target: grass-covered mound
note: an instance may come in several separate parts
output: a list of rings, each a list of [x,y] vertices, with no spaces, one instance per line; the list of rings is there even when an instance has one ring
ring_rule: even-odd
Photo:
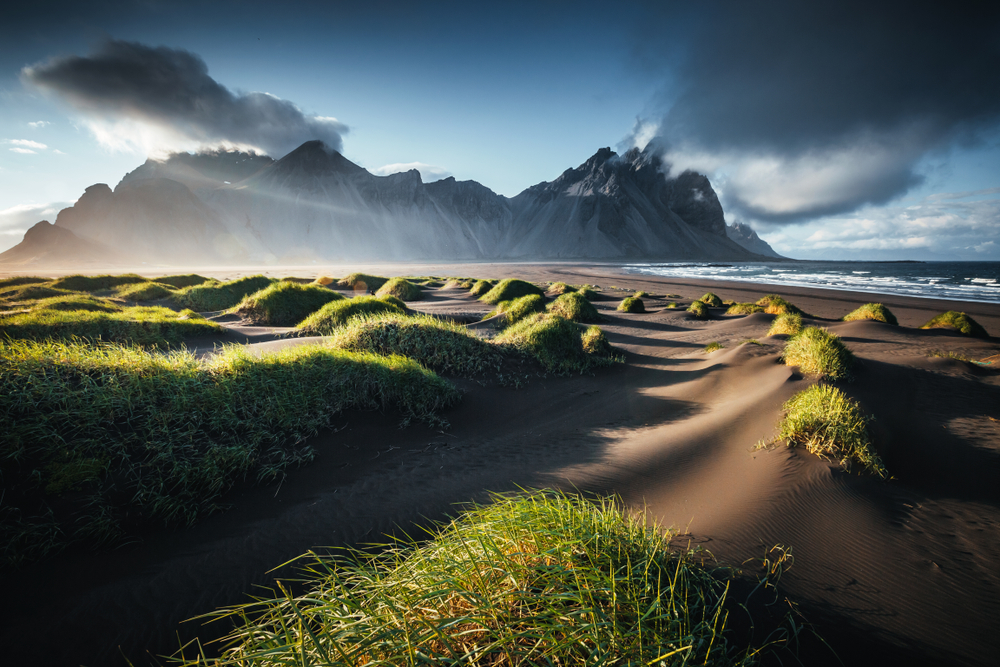
[[[546,313],[539,313],[513,324],[494,339],[495,343],[518,350],[533,357],[544,366],[547,371],[561,374],[577,372],[581,373],[595,367],[607,365],[612,362],[611,358],[602,354],[588,354],[584,349],[581,330],[576,324],[560,316]]]
[[[543,296],[545,292],[533,284],[519,279],[505,279],[496,284],[492,289],[481,297],[480,300],[489,304],[495,304],[533,294]]]
[[[764,308],[761,306],[754,303],[744,303],[736,302],[729,306],[725,314],[728,315],[747,315],[764,312]]]
[[[707,306],[703,301],[697,300],[691,303],[687,311],[693,318],[701,320],[707,319],[711,316]]]
[[[595,355],[599,357],[609,357],[614,353],[614,349],[608,340],[606,335],[602,329],[595,325],[587,328],[581,336],[581,341],[584,352],[589,355]]]
[[[211,280],[204,283],[181,289],[171,297],[173,301],[181,306],[199,312],[218,311],[228,309],[238,304],[246,297],[265,288],[277,281],[262,275],[256,275],[225,282]]]
[[[386,282],[377,290],[376,295],[380,297],[393,296],[405,302],[421,300],[424,298],[423,291],[418,287],[409,281],[403,278],[392,278]]]
[[[894,326],[898,325],[897,319],[889,309],[880,303],[868,303],[856,309],[842,318],[843,321],[872,320],[886,323]]]
[[[115,296],[119,298],[134,302],[155,300],[162,299],[169,297],[174,293],[174,289],[167,285],[157,282],[146,282],[121,286],[115,290]]]
[[[721,343],[715,341],[708,343],[703,349],[703,353],[708,354],[725,348]]]
[[[547,291],[552,294],[557,295],[561,295],[566,293],[575,292],[576,290],[575,288],[569,285],[564,282],[556,282],[550,285]]]
[[[673,533],[642,523],[612,499],[586,499],[543,490],[515,498],[495,497],[489,505],[469,507],[459,518],[430,532],[430,540],[403,539],[365,552],[348,550],[327,557],[309,554],[307,590],[298,598],[287,593],[209,614],[234,625],[221,658],[209,660],[193,645],[178,662],[188,666],[313,665],[463,665],[474,666],[723,665],[734,667],[753,664],[757,647],[738,646],[726,627],[730,611],[739,608],[727,599],[732,571],[712,566],[705,553],[671,548]],[[772,586],[774,579],[754,582],[761,588]]]
[[[351,351],[381,354],[399,354],[415,360],[427,367],[444,373],[468,376],[476,375],[498,368],[502,361],[502,356],[495,345],[479,338],[462,326],[424,315],[410,316],[391,313],[386,314],[355,317],[331,335],[330,346]]]
[[[30,310],[34,312],[42,310],[67,311],[86,311],[121,312],[125,307],[107,298],[96,297],[88,294],[70,292],[66,294],[38,300],[29,304]]]
[[[314,279],[312,283],[317,285],[326,287],[336,282],[336,279],[328,276],[319,276]]]
[[[507,301],[502,301],[496,305],[494,309],[483,318],[486,319],[499,315],[504,315],[504,325],[510,325],[536,313],[545,312],[546,306],[545,300],[542,296],[535,294],[530,295]]]
[[[798,333],[802,330],[802,315],[786,313],[777,316],[773,321],[766,335],[771,336],[784,334],[789,335],[794,335]]]
[[[150,524],[188,524],[217,508],[217,498],[239,479],[273,479],[289,466],[310,460],[314,452],[302,441],[328,426],[338,412],[348,409],[395,409],[409,417],[435,421],[437,412],[459,400],[457,388],[410,359],[345,352],[318,345],[299,346],[259,357],[237,345],[203,361],[184,351],[165,355],[126,346],[0,341],[0,454],[5,494],[0,516],[0,561],[7,564],[38,558],[71,542],[111,543]]]
[[[20,276],[0,280],[0,290],[12,287],[35,284],[47,283],[53,280],[52,278],[29,276]]]
[[[586,298],[575,292],[568,292],[557,297],[548,307],[549,311],[572,321],[582,323],[593,323],[602,322],[605,318],[600,315],[597,310]]]
[[[943,328],[952,328],[968,336],[980,338],[988,338],[989,336],[985,329],[980,325],[974,319],[963,312],[953,311],[948,311],[933,318],[920,328],[922,329]]]
[[[376,293],[389,279],[388,278],[360,273],[352,273],[337,282],[337,286],[343,289],[351,289],[355,291]]]
[[[777,437],[765,446],[784,439],[788,446],[803,446],[810,452],[822,458],[839,462],[847,471],[856,463],[880,477],[886,477],[887,473],[880,459],[874,451],[868,429],[870,419],[863,414],[858,404],[837,388],[824,385],[814,385],[792,397],[783,407],[784,415],[779,424]]]
[[[297,325],[297,333],[304,336],[317,335],[329,335],[352,318],[361,315],[377,315],[388,313],[403,315],[406,307],[393,296],[383,298],[364,295],[348,299],[336,300],[330,302],[306,318]]]
[[[645,313],[646,311],[644,304],[641,298],[636,297],[628,297],[622,300],[617,307],[616,310],[620,312],[631,313]]]
[[[579,295],[591,301],[598,297],[598,293],[593,289],[586,285],[585,285],[576,290]]]
[[[0,338],[41,340],[48,339],[70,339],[77,338],[93,342],[98,341],[162,347],[181,343],[187,337],[219,333],[221,328],[190,310],[177,312],[167,308],[138,306],[113,310],[101,300],[88,300],[82,294],[74,298],[57,297],[51,305],[0,319]]]
[[[234,312],[252,324],[278,326],[294,326],[329,302],[346,299],[340,294],[322,286],[281,281],[272,284],[246,297],[235,307]]]
[[[13,286],[0,290],[0,302],[7,306],[12,304],[39,300],[53,297],[71,295],[75,294],[74,292],[62,289],[54,288],[47,284],[29,284],[25,285]]]
[[[765,313],[777,315],[784,314],[806,315],[804,312],[778,295],[770,294],[763,297],[757,301],[757,305],[763,306]]]
[[[149,282],[147,278],[134,274],[123,274],[121,275],[100,275],[96,276],[74,275],[59,278],[49,283],[52,288],[81,292],[96,292],[110,290],[120,286],[138,283]]]
[[[496,283],[496,281],[486,280],[476,280],[470,289],[469,294],[476,297],[481,297],[490,292]]]
[[[202,284],[209,281],[209,278],[196,274],[178,274],[154,278],[155,282],[169,286],[175,289],[180,289]]]
[[[712,292],[708,292],[698,300],[708,306],[713,307],[722,307],[723,303],[722,299],[716,294]]]
[[[785,364],[789,366],[797,366],[802,373],[818,374],[833,380],[850,379],[854,356],[837,335],[819,327],[806,327],[787,341],[782,357]]]

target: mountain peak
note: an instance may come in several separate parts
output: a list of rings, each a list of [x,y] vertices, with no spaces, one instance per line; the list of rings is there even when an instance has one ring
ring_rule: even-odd
[[[273,164],[281,171],[297,168],[312,174],[327,172],[333,172],[349,174],[361,172],[366,170],[347,159],[340,153],[319,140],[311,140],[304,143]]]

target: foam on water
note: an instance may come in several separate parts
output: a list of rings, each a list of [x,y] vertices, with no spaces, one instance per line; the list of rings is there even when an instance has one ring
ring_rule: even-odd
[[[788,263],[766,263],[762,262],[725,264],[687,263],[646,263],[625,265],[624,269],[631,273],[679,278],[695,278],[854,291],[931,298],[1000,303],[1000,262],[801,262]]]

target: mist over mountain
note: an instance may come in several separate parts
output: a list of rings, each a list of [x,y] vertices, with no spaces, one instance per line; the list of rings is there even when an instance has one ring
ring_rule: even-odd
[[[219,151],[190,155],[182,152],[162,161],[150,160],[125,176],[113,190],[103,183],[89,187],[75,205],[60,212],[54,226],[136,262],[171,264],[308,262],[312,261],[534,259],[752,260],[776,254],[750,230],[754,245],[730,237],[719,200],[706,177],[690,171],[670,177],[656,153],[633,149],[621,156],[604,147],[578,167],[507,198],[474,181],[456,181],[453,177],[425,184],[416,170],[382,176],[374,175],[320,141],[308,141],[278,160],[252,153]],[[0,263],[49,263],[44,257],[66,257],[66,253],[14,252],[0,254]],[[58,234],[47,234],[50,244],[66,243]]]
[[[781,258],[782,256],[775,252],[771,246],[757,235],[756,231],[749,226],[739,221],[736,221],[726,226],[726,233],[729,238],[751,252],[767,257],[776,258]]]

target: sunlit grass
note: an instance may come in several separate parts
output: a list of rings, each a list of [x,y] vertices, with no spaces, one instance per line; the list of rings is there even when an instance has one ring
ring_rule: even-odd
[[[95,276],[73,275],[55,279],[48,285],[53,288],[81,292],[95,292],[109,290],[124,285],[147,282],[150,280],[136,274],[123,274],[119,275],[101,275]]]
[[[764,313],[777,315],[784,314],[806,315],[805,313],[779,295],[769,294],[759,299],[756,303],[764,308]]]
[[[703,353],[707,354],[723,349],[724,347],[722,344],[716,341],[708,343],[703,349]]]
[[[898,325],[897,319],[889,309],[880,303],[867,303],[856,309],[842,318],[843,321],[873,320],[889,324],[894,326]]]
[[[510,325],[536,313],[544,312],[546,308],[545,300],[542,296],[535,294],[531,294],[520,298],[499,302],[492,311],[483,318],[486,319],[499,315],[504,315],[504,325]]]
[[[758,447],[767,447],[782,439],[790,446],[803,446],[811,453],[825,459],[837,462],[849,471],[855,463],[884,479],[887,475],[883,463],[874,450],[868,427],[871,419],[863,414],[857,402],[849,398],[839,389],[825,385],[814,385],[794,396],[783,405],[784,415],[778,425],[778,434],[774,441],[763,443]]]
[[[855,360],[854,356],[837,335],[819,327],[806,327],[787,341],[782,358],[786,365],[798,367],[802,373],[817,374],[835,380],[851,379],[851,369]]]
[[[964,312],[952,311],[948,311],[933,318],[920,328],[922,329],[943,328],[952,328],[968,336],[980,338],[988,338],[989,336],[985,329],[971,317]]]
[[[296,328],[297,333],[304,336],[319,335],[329,335],[352,318],[359,315],[376,315],[386,313],[401,314],[405,313],[405,305],[393,296],[383,298],[365,295],[346,299],[331,301],[299,323]]]
[[[641,298],[631,296],[633,297],[628,297],[622,300],[617,307],[616,310],[620,312],[631,313],[644,313],[646,312],[644,304]]]
[[[114,293],[115,297],[126,300],[136,302],[163,299],[171,296],[175,290],[168,285],[157,282],[142,282],[123,286],[116,288]]]
[[[180,289],[170,298],[181,307],[189,308],[197,312],[218,311],[230,308],[238,304],[246,297],[272,284],[276,280],[260,275],[256,275],[225,282],[213,280]]]
[[[250,323],[258,325],[285,326],[294,326],[301,322],[308,316],[330,302],[345,299],[342,295],[324,287],[317,285],[280,281],[269,285],[263,289],[246,297],[234,308],[234,312]]]
[[[722,307],[723,303],[722,299],[716,294],[712,292],[709,292],[704,295],[698,300],[708,306],[713,307]]]
[[[307,555],[305,591],[297,597],[283,587],[273,597],[212,613],[202,619],[225,619],[234,626],[220,659],[207,659],[197,644],[186,647],[177,658],[180,665],[318,665],[373,666],[458,665],[500,667],[539,665],[724,665],[732,667],[754,664],[760,647],[737,645],[727,630],[729,614],[741,607],[729,598],[734,571],[716,566],[706,553],[670,547],[673,532],[640,522],[611,498],[588,499],[543,490],[518,497],[494,497],[489,505],[469,507],[456,521],[429,530],[428,539],[405,538],[365,551],[345,550],[330,556]],[[758,590],[772,588],[790,557],[779,549],[762,578],[752,580]],[[788,630],[771,640],[779,644],[793,635]]]
[[[764,312],[764,308],[761,306],[754,303],[741,303],[737,302],[730,305],[725,314],[728,315],[746,315]]]
[[[773,321],[766,335],[770,336],[786,334],[787,335],[793,335],[799,333],[802,328],[802,316],[798,314],[785,313],[777,316]]]
[[[476,280],[470,289],[469,294],[476,297],[481,297],[487,294],[493,287],[496,283],[496,281],[486,280]]]
[[[273,479],[289,467],[312,459],[314,453],[304,440],[329,426],[337,413],[349,409],[393,409],[408,417],[439,423],[438,412],[458,401],[459,393],[452,385],[407,357],[346,352],[319,345],[302,345],[260,357],[237,345],[201,361],[188,352],[150,353],[136,347],[0,340],[0,463],[5,492],[0,515],[0,558],[6,565],[34,559],[74,541],[96,544],[117,541],[129,532],[151,524],[189,524],[217,508],[218,497],[240,479]]]
[[[524,319],[509,327],[495,338],[494,342],[520,351],[533,357],[544,366],[547,371],[557,373],[582,373],[595,367],[609,365],[614,360],[600,354],[589,354],[585,351],[580,327],[561,316],[545,313],[540,313]]]
[[[490,304],[496,304],[502,301],[507,301],[533,294],[541,296],[544,296],[544,291],[533,284],[519,279],[506,279],[499,282],[480,298],[481,301]]]
[[[701,320],[707,319],[711,316],[707,306],[703,301],[697,300],[691,303],[687,310],[687,311],[693,318]]]
[[[600,315],[595,307],[583,296],[575,292],[567,292],[556,298],[548,307],[549,312],[559,315],[569,320],[582,323],[595,323],[604,321],[604,317]]]
[[[338,287],[364,293],[370,292],[373,293],[380,289],[388,280],[388,278],[360,273],[352,273],[337,282]]]
[[[376,295],[380,297],[393,296],[404,302],[422,300],[424,297],[423,291],[418,287],[409,281],[403,278],[392,278],[384,283],[377,291]],[[426,284],[430,281],[423,281]]]

